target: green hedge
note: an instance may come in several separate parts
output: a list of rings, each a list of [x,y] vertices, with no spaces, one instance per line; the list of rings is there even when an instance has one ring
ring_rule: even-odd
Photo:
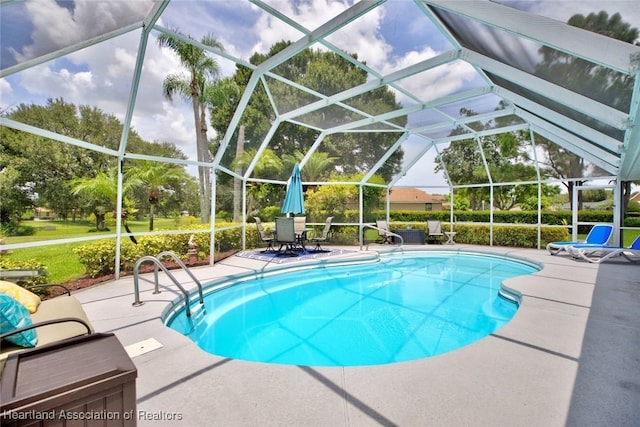
[[[173,251],[180,259],[188,259],[188,242],[192,234],[197,245],[198,259],[205,259],[209,257],[210,250],[209,239],[210,235],[207,225],[202,226],[190,226],[189,229],[200,228],[204,230],[199,233],[187,233],[139,237],[136,244],[125,238],[122,240],[120,256],[121,261],[120,266],[120,271],[132,271],[136,262],[140,257],[150,255],[154,256],[163,251]],[[79,247],[74,250],[89,277],[98,277],[114,273],[116,245],[115,239],[106,239],[93,242]],[[240,248],[242,228],[219,230],[215,235],[216,253]],[[255,226],[247,225],[247,247],[257,247],[259,243],[258,233]],[[217,227],[223,227],[232,224],[221,224]]]
[[[525,226],[497,226],[493,227],[493,245],[500,246],[537,248],[537,227]],[[490,241],[490,228],[488,224],[476,224],[472,225],[460,224],[455,224],[453,230],[457,233],[454,240],[459,243],[489,245]],[[345,244],[354,245],[358,244],[358,227],[350,226],[333,226],[330,242],[334,244]],[[565,241],[571,239],[566,228],[541,226],[541,248],[551,241]],[[410,228],[427,231],[426,222],[391,221],[390,225],[391,229],[412,227]],[[365,236],[365,244],[378,240],[378,233],[375,229],[365,228],[364,232]],[[451,228],[449,222],[442,222],[443,231],[447,231]]]
[[[409,222],[425,222],[429,220],[439,220],[445,222],[450,221],[450,211],[390,211],[390,221]],[[493,219],[493,223],[522,224],[537,224],[538,220],[537,211],[495,211]],[[541,224],[546,225],[566,225],[572,222],[571,211],[541,211]],[[580,222],[609,223],[613,222],[613,215],[611,211],[580,210],[578,214]],[[490,223],[490,211],[454,211],[454,218],[459,222]],[[628,216],[623,223],[625,227],[640,227],[640,217]],[[586,234],[592,226],[579,226],[579,233]],[[378,218],[385,218],[385,211],[381,210],[375,212]]]

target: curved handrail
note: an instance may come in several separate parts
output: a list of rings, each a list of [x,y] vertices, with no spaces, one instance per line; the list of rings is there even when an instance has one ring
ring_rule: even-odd
[[[364,232],[364,228],[369,228],[377,230],[378,232],[383,231],[387,233],[392,236],[400,238],[400,242],[399,246],[403,246],[404,242],[404,241],[403,237],[398,234],[395,233],[390,230],[383,230],[378,227],[368,224],[363,224],[363,230]],[[369,246],[369,244],[366,245],[366,250],[368,250]]]
[[[163,256],[170,256],[191,278],[196,284],[198,288],[199,294],[199,303],[202,304],[204,303],[203,298],[202,284],[200,282],[195,276],[175,253],[171,251],[163,251],[156,255],[156,257],[159,261]]]
[[[134,286],[135,298],[133,306],[139,306],[143,304],[139,297],[139,268],[142,263],[146,261],[152,261],[156,266],[156,272],[158,266],[182,292],[185,298],[185,309],[187,318],[191,316],[190,307],[189,294],[179,282],[161,262],[156,257],[148,255],[149,256],[144,256],[138,259],[134,267]],[[156,273],[156,289],[158,282]]]

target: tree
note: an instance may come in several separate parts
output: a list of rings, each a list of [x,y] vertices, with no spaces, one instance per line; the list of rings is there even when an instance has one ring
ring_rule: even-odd
[[[247,212],[251,213],[273,203],[277,200],[281,199],[284,192],[281,186],[269,183],[255,182],[251,182],[248,189]],[[278,173],[284,169],[282,160],[272,149],[266,149],[256,163],[253,173],[259,175],[271,173]],[[238,153],[236,158],[232,164],[235,169],[243,173],[257,154],[257,148],[253,148]],[[234,201],[236,193],[241,192],[234,187]]]
[[[149,231],[154,231],[154,220],[155,206],[159,203],[162,192],[168,190],[164,186],[172,181],[189,181],[189,177],[182,167],[167,163],[143,161],[130,165],[125,174],[126,180],[130,187],[143,186],[147,191],[147,200],[149,204]]]
[[[10,163],[17,173],[16,185],[28,192],[28,197],[33,205],[51,208],[64,219],[78,207],[77,197],[71,193],[68,182],[74,179],[85,177],[92,178],[100,171],[116,165],[117,159],[109,155],[8,128],[0,128],[2,149],[0,169]],[[83,106],[78,107],[59,98],[47,100],[46,105],[31,105],[21,104],[7,114],[11,119],[104,147],[117,150],[123,127],[115,116],[104,113],[95,107]],[[132,130],[129,139],[133,147],[141,147],[145,142]]]
[[[4,227],[10,224],[15,224],[21,216],[33,203],[28,194],[29,192],[27,188],[21,187],[19,176],[19,171],[9,164],[0,170],[0,225]]]
[[[367,73],[335,53],[306,49],[273,69],[274,73],[322,94],[329,96],[367,82]],[[318,98],[278,80],[266,78],[269,96],[263,85],[257,85],[239,123],[244,126],[246,149],[259,147],[276,118],[272,100],[279,113],[288,112],[317,100]],[[334,134],[324,139],[320,147],[327,156],[336,159],[330,169],[346,174],[368,172],[378,160],[399,138],[398,134],[384,133],[356,133]],[[350,110],[337,107],[328,107],[300,116],[296,120],[309,126],[288,122],[281,123],[269,143],[269,147],[283,159],[288,155],[309,150],[319,134],[317,128],[326,128],[363,118]],[[383,88],[360,95],[349,100],[348,104],[370,114],[381,114],[401,107],[390,90]],[[218,132],[218,136],[223,135],[237,107],[235,103],[222,106],[211,114],[212,125]],[[398,150],[378,173],[388,182],[401,169],[403,152]],[[258,65],[291,44],[285,41],[274,44],[268,54],[255,54],[249,59],[252,64]],[[245,89],[251,75],[251,70],[239,65],[232,77],[238,87]],[[233,150],[227,150],[223,157],[223,164],[230,165],[233,160]],[[287,179],[289,171],[284,169],[277,175],[268,178]],[[237,131],[233,138],[237,138]]]
[[[163,93],[167,99],[172,100],[174,95],[179,94],[183,99],[191,101],[193,111],[196,133],[196,141],[197,161],[202,162],[210,162],[211,158],[208,145],[206,111],[207,103],[206,98],[207,86],[213,85],[213,81],[220,80],[220,71],[218,63],[202,49],[172,36],[163,33],[158,38],[159,47],[168,47],[177,55],[183,67],[187,70],[187,74],[171,74],[166,77],[163,83]],[[211,188],[210,169],[202,165],[198,167],[199,178],[200,214],[203,223],[209,222]],[[223,46],[211,34],[201,38],[201,44],[223,50]]]
[[[309,158],[301,170],[301,174],[303,181],[310,181],[310,182],[328,179],[334,165],[338,159],[337,157],[330,157],[328,153],[317,151],[315,151]],[[291,170],[295,163],[300,163],[304,156],[304,154],[297,149],[293,154],[288,154],[283,157],[287,169]]]
[[[535,74],[539,77],[552,81],[557,81],[558,76],[562,76],[562,84],[569,89],[599,101],[607,105],[622,111],[629,111],[634,81],[633,77],[548,47],[543,47],[539,50],[543,58]],[[572,15],[567,24],[633,44],[638,42],[639,30],[624,21],[618,12],[610,16],[604,10],[597,13],[591,13],[586,16],[580,14]],[[581,177],[587,174],[585,160],[576,155],[539,136],[536,143],[547,152],[546,166],[557,176],[562,179]],[[606,134],[608,130],[595,120],[582,117],[573,117]],[[623,197],[624,201],[623,206],[627,205],[630,197],[631,182],[623,183],[624,193]],[[574,187],[582,182],[564,181],[564,185],[571,195]],[[582,209],[582,193],[578,192],[578,209]]]
[[[107,171],[99,171],[94,178],[79,178],[74,180],[70,183],[72,194],[81,196],[84,200],[85,206],[93,211],[96,221],[96,230],[101,231],[106,228],[105,220],[106,213],[115,209],[117,198],[117,168],[112,168]]]
[[[536,169],[530,163],[527,134],[520,132],[511,132],[481,137],[477,140],[471,139],[452,141],[450,145],[441,151],[440,155],[436,159],[435,172],[446,170],[450,185],[487,184],[490,176],[493,183],[507,182],[532,181],[537,180]],[[495,186],[493,192],[494,197],[493,202],[495,207],[502,210],[507,210],[526,200],[532,193],[537,194],[537,189],[526,185],[515,185],[513,186]],[[469,187],[459,193],[468,198],[471,209],[478,210],[483,208],[483,203],[489,201],[489,187]],[[477,130],[491,129],[497,125],[501,126],[510,124],[506,122],[495,123],[491,121],[485,123],[475,122],[468,125]],[[472,110],[462,108],[460,112],[463,116],[472,117],[477,114]],[[452,131],[452,135],[465,133],[465,129],[458,127]]]

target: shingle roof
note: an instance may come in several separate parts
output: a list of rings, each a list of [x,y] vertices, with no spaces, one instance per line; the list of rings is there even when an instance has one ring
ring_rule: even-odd
[[[397,187],[392,190],[390,194],[390,199],[391,203],[428,203],[441,202],[446,201],[442,195],[431,195],[417,188]]]

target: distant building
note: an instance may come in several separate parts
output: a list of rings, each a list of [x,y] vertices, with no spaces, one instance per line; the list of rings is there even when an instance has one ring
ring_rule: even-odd
[[[34,220],[54,220],[55,218],[55,213],[53,210],[45,208],[40,207],[36,207],[35,209],[34,207]]]
[[[417,188],[399,187],[391,189],[390,196],[390,209],[395,210],[433,211],[443,210],[445,204],[448,204],[444,196],[442,195],[431,195]]]

